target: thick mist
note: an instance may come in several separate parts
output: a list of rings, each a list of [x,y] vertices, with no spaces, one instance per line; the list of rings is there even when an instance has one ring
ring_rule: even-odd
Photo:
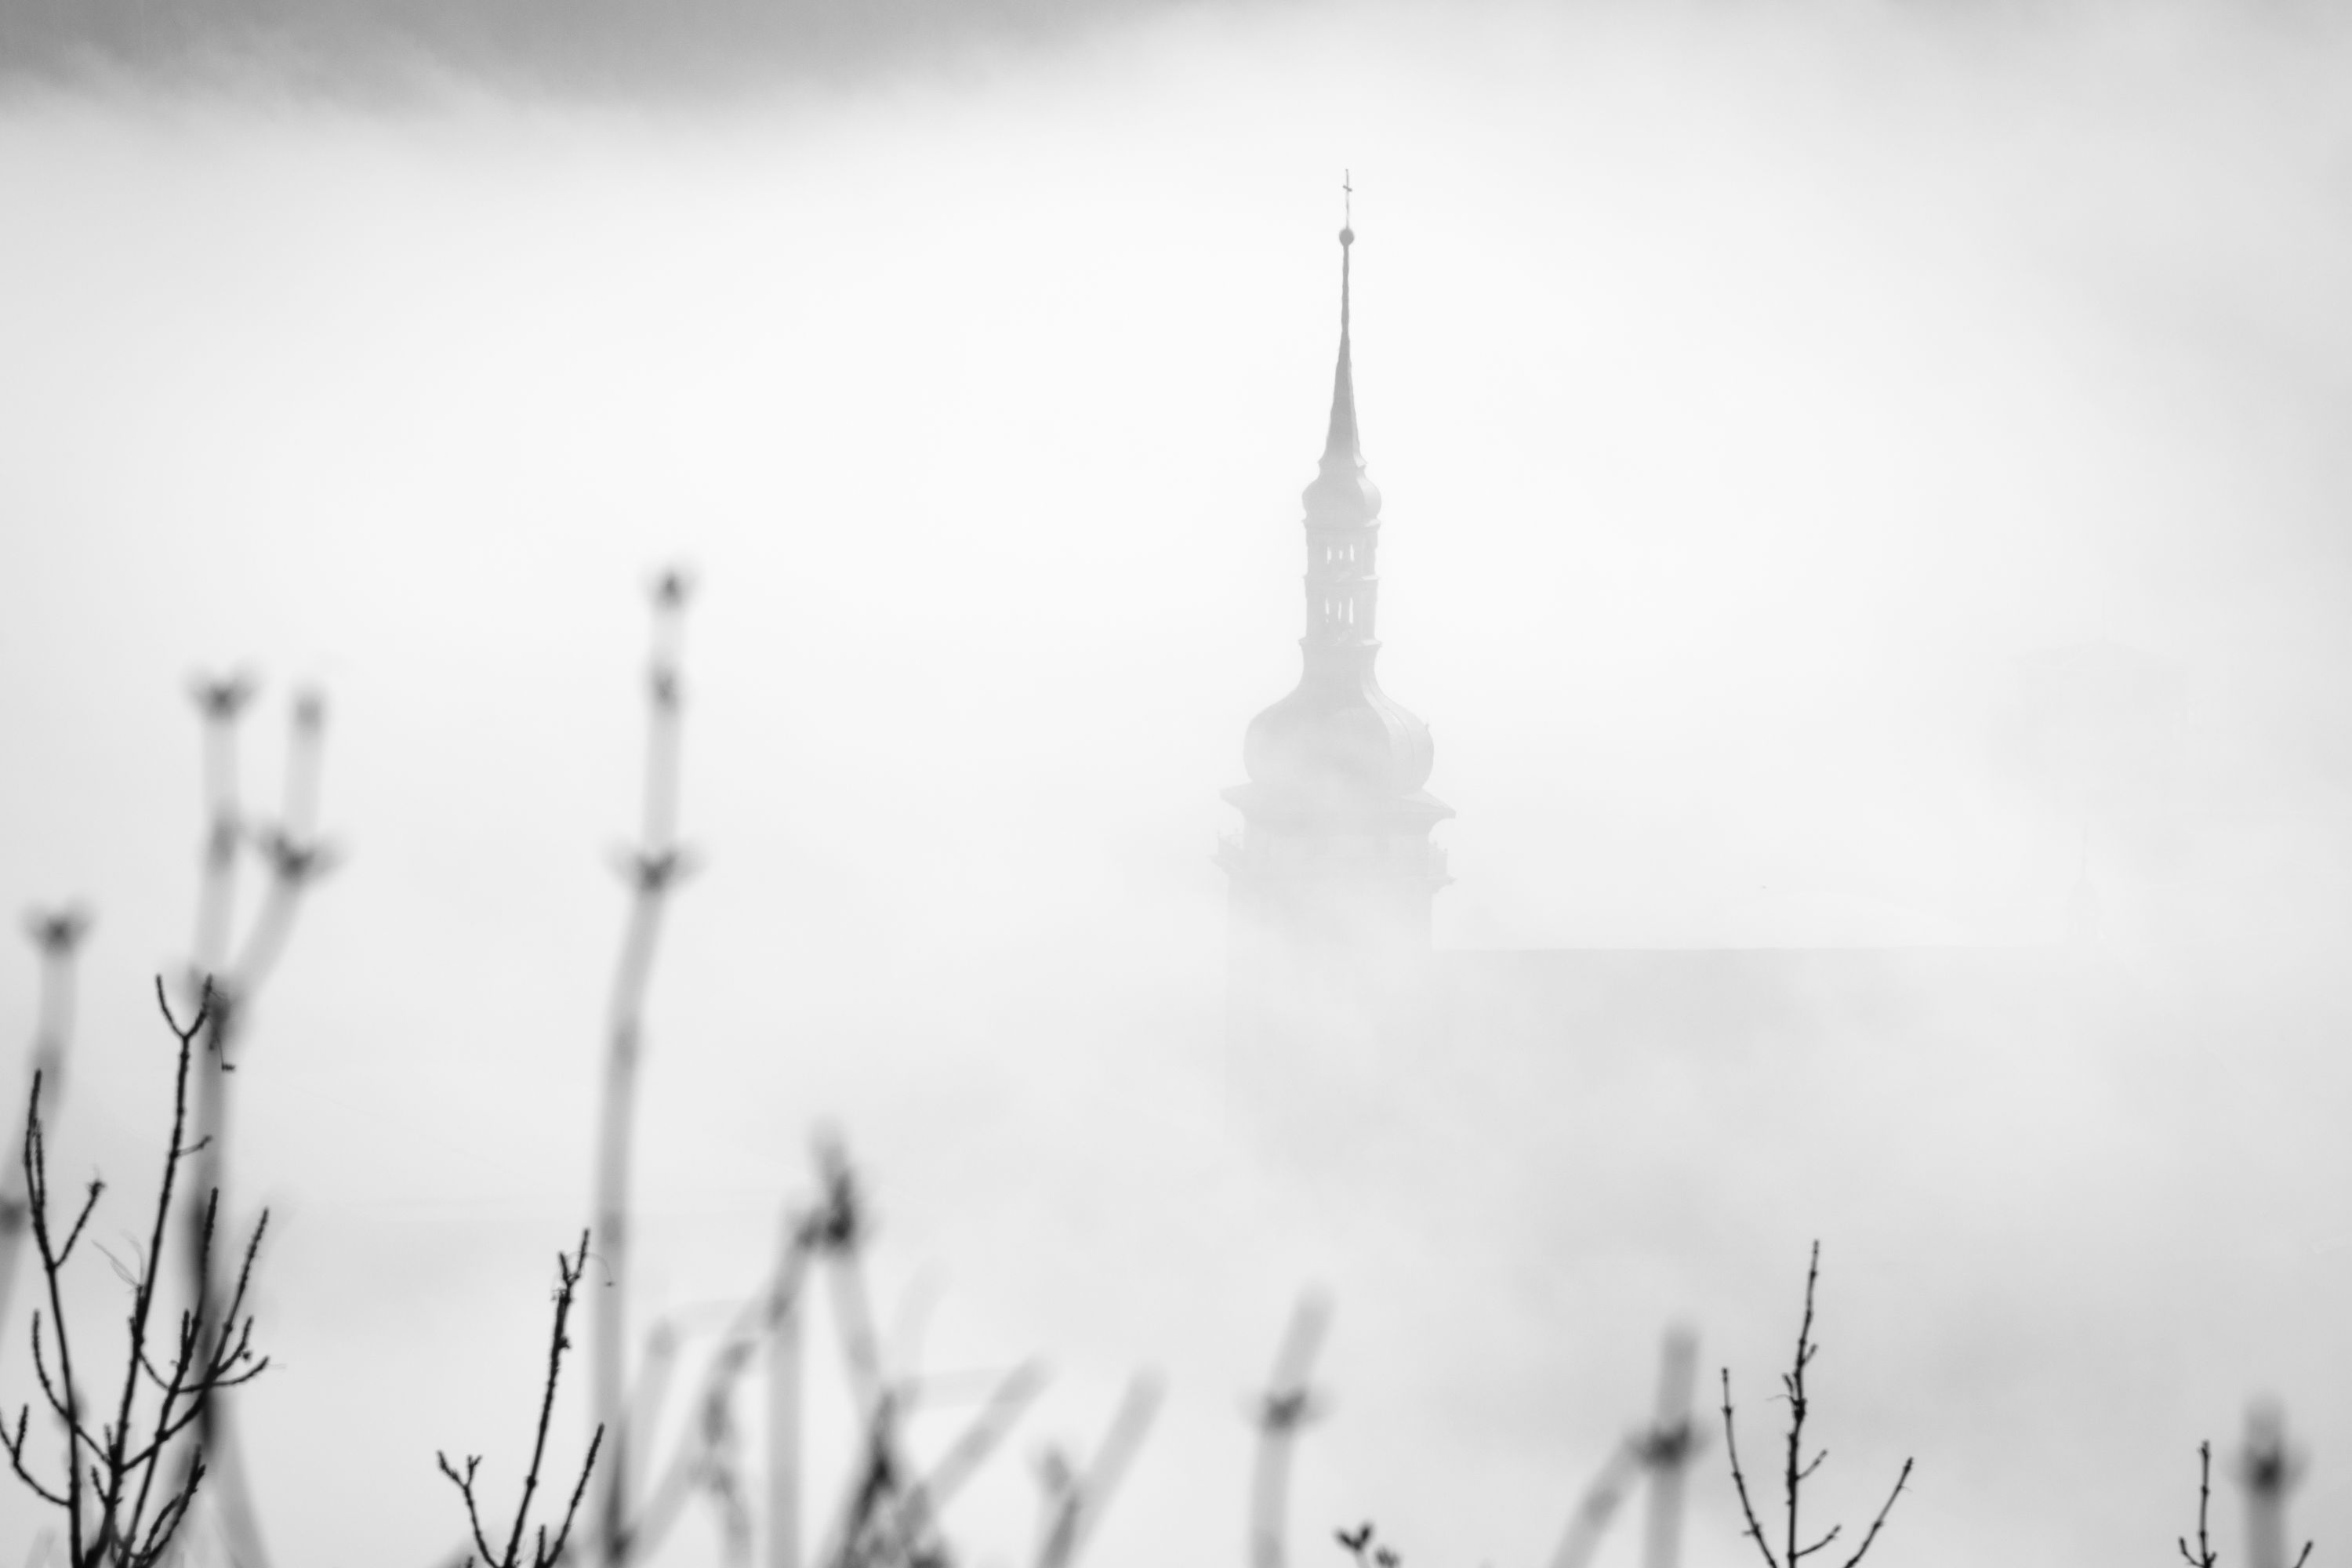
[[[1097,1432],[1133,1368],[1161,1370],[1169,1404],[1094,1551],[1146,1568],[1240,1555],[1252,1389],[1302,1287],[1331,1291],[1330,1411],[1299,1455],[1293,1560],[1339,1563],[1327,1529],[1374,1516],[1415,1564],[1539,1562],[1611,1445],[1645,1414],[1659,1334],[1680,1320],[1734,1373],[1760,1448],[1812,1237],[1823,1239],[1825,1508],[1858,1528],[1904,1454],[1921,1466],[1874,1563],[2162,1561],[2194,1518],[2195,1447],[2273,1391],[2313,1457],[2295,1516],[2326,1563],[2352,1535],[2343,971],[2352,924],[2352,33],[2316,9],[1488,6],[1166,11],[991,33],[945,54],[867,37],[844,69],[701,76],[605,44],[536,74],[530,26],[480,50],[404,43],[402,92],[376,91],[373,44],[281,75],[204,35],[234,68],[184,73],[128,45],[92,71],[15,71],[1,108],[0,900],[91,903],[62,1168],[142,1180],[168,1087],[149,977],[185,953],[200,829],[190,673],[247,667],[264,677],[245,762],[266,802],[294,689],[329,695],[324,821],[348,859],[317,892],[254,1019],[239,1087],[236,1196],[276,1208],[261,1310],[278,1363],[242,1405],[256,1484],[279,1562],[423,1564],[460,1535],[433,1450],[480,1451],[507,1485],[536,1394],[551,1258],[585,1219],[598,1033],[625,894],[608,862],[636,813],[646,582],[688,562],[683,830],[705,864],[679,893],[653,987],[640,1138],[638,1315],[701,1325],[760,1279],[817,1123],[837,1125],[875,1180],[885,1318],[940,1367],[1054,1366],[1035,1425],[949,1519],[976,1564],[1028,1559],[1033,1438]],[[1366,454],[1383,495],[1382,682],[1432,724],[1454,883],[1437,903],[1441,949],[1910,948],[1860,1005],[1826,968],[1761,1012],[1678,1013],[1631,1045],[1499,1032],[1492,1048],[1369,1065],[1330,1107],[1258,1104],[1223,1043],[1223,888],[1212,858],[1247,719],[1297,679],[1298,511],[1331,395],[1341,170],[1355,184],[1354,356]],[[1685,1561],[1716,1568],[1748,1552],[1713,1448],[1695,1473]],[[1974,984],[1982,949],[2050,948],[2023,1004]],[[0,964],[0,1021],[33,1016],[31,958]],[[40,1521],[0,1488],[0,1552],[22,1552]],[[0,1346],[0,1396],[23,1396],[22,1324]],[[2096,940],[2062,947],[2085,876]],[[845,1396],[824,1385],[811,1423],[845,1431]],[[716,1561],[700,1522],[663,1561]]]

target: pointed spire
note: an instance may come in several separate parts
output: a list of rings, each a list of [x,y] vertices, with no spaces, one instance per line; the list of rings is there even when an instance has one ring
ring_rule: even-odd
[[[1352,377],[1352,355],[1350,335],[1352,219],[1352,185],[1342,179],[1348,199],[1347,215],[1339,237],[1342,250],[1341,329],[1327,442],[1317,479],[1303,492],[1310,521],[1327,524],[1369,524],[1377,519],[1381,502],[1380,493],[1367,476],[1360,447]]]
[[[1342,250],[1341,330],[1329,426],[1324,461],[1328,468],[1336,458],[1352,460],[1360,466],[1361,458],[1352,381],[1350,331],[1350,260],[1354,234],[1352,228],[1352,187],[1348,175],[1343,172],[1344,216],[1339,237]]]

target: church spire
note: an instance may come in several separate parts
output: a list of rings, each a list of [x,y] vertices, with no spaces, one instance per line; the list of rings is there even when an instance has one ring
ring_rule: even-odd
[[[1341,326],[1327,440],[1316,477],[1303,493],[1306,554],[1301,675],[1297,689],[1254,718],[1244,736],[1244,762],[1250,782],[1225,793],[1245,819],[1243,836],[1222,858],[1232,876],[1236,926],[1351,947],[1375,937],[1427,950],[1432,897],[1445,879],[1443,852],[1428,841],[1432,826],[1454,813],[1424,790],[1433,759],[1428,727],[1381,689],[1375,675],[1381,495],[1367,475],[1360,441],[1352,374],[1351,303],[1352,215],[1342,230]]]
[[[1350,259],[1354,237],[1351,210],[1352,187],[1343,174],[1343,191],[1346,195],[1346,214],[1339,237],[1342,249],[1342,279],[1339,342],[1327,445],[1322,461],[1327,473],[1336,462],[1352,461],[1357,469],[1362,468],[1352,377],[1350,331]]]
[[[1339,236],[1342,252],[1340,332],[1327,440],[1316,479],[1304,493],[1309,526],[1368,526],[1377,521],[1381,499],[1368,476],[1361,450],[1352,374],[1351,307],[1352,186],[1342,183],[1348,196],[1348,214]]]

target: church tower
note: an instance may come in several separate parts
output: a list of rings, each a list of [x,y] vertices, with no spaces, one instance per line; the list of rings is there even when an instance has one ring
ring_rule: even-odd
[[[1381,690],[1374,675],[1381,495],[1368,477],[1359,441],[1349,330],[1352,226],[1343,227],[1340,332],[1328,436],[1318,476],[1304,492],[1307,557],[1302,671],[1297,689],[1251,721],[1243,752],[1249,782],[1223,792],[1245,820],[1241,835],[1224,843],[1220,858],[1230,877],[1230,914],[1236,980],[1271,962],[1368,960],[1384,963],[1429,951],[1433,896],[1447,880],[1442,850],[1430,842],[1431,829],[1454,812],[1423,790],[1434,758],[1428,726]]]

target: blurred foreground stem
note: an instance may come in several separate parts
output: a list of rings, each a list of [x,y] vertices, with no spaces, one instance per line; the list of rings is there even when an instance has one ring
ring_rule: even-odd
[[[611,995],[594,1174],[593,1244],[604,1265],[604,1288],[593,1293],[592,1362],[593,1419],[604,1433],[604,1460],[596,1485],[590,1535],[593,1560],[613,1568],[631,1560],[633,1542],[631,1480],[635,1437],[625,1424],[627,1308],[631,1237],[628,1199],[635,1096],[642,1044],[644,1007],[667,895],[685,865],[677,839],[680,700],[678,658],[688,584],[675,569],[661,575],[653,592],[654,628],[648,675],[649,716],[641,827],[637,846],[625,854],[621,866],[632,893]]]

